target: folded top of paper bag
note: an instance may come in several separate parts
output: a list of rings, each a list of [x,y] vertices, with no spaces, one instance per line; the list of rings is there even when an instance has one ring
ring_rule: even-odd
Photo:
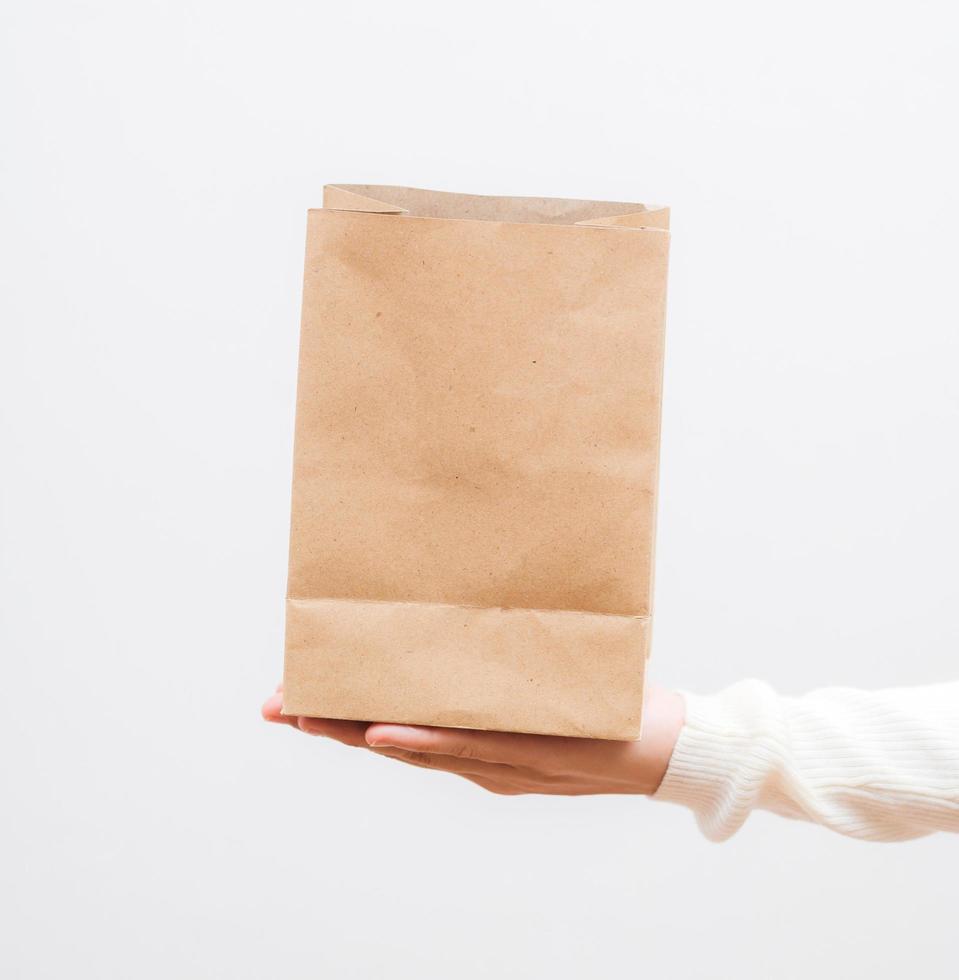
[[[443,218],[521,223],[589,225],[669,229],[669,208],[622,202],[612,202],[551,198],[499,197],[445,192],[386,185],[335,184],[324,187],[324,207],[328,209],[408,215],[414,217]]]

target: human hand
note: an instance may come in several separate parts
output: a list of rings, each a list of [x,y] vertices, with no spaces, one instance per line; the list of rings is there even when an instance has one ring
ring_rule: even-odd
[[[282,716],[282,688],[266,701],[261,712],[267,721],[289,725],[307,734],[321,736],[423,768],[457,774],[491,792],[503,795],[536,794],[573,795],[621,793],[650,795],[659,787],[684,720],[684,701],[678,693],[650,685],[645,701],[644,732],[642,741],[616,741],[313,718]]]

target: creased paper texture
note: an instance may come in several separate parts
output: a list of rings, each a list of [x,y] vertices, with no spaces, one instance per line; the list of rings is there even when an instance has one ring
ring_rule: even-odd
[[[624,203],[481,197],[390,187],[327,187],[323,209],[309,211],[297,407],[288,601],[284,711],[293,714],[611,738],[637,737],[650,627],[669,212]]]

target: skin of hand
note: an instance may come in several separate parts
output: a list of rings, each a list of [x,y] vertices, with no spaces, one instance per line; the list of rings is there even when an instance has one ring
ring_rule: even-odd
[[[681,694],[651,685],[646,694],[642,739],[638,741],[612,741],[578,738],[286,716],[282,714],[282,687],[263,704],[262,713],[266,721],[287,725],[309,735],[322,736],[415,766],[455,774],[499,795],[540,794],[564,795],[611,794],[654,794],[663,778],[684,720],[685,706]]]

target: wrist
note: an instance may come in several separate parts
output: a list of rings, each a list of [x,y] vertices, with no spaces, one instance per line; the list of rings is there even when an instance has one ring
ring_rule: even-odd
[[[650,796],[657,791],[668,769],[673,752],[685,721],[685,701],[680,693],[656,685],[649,688],[645,702],[642,738],[635,743],[637,756],[637,792]]]

